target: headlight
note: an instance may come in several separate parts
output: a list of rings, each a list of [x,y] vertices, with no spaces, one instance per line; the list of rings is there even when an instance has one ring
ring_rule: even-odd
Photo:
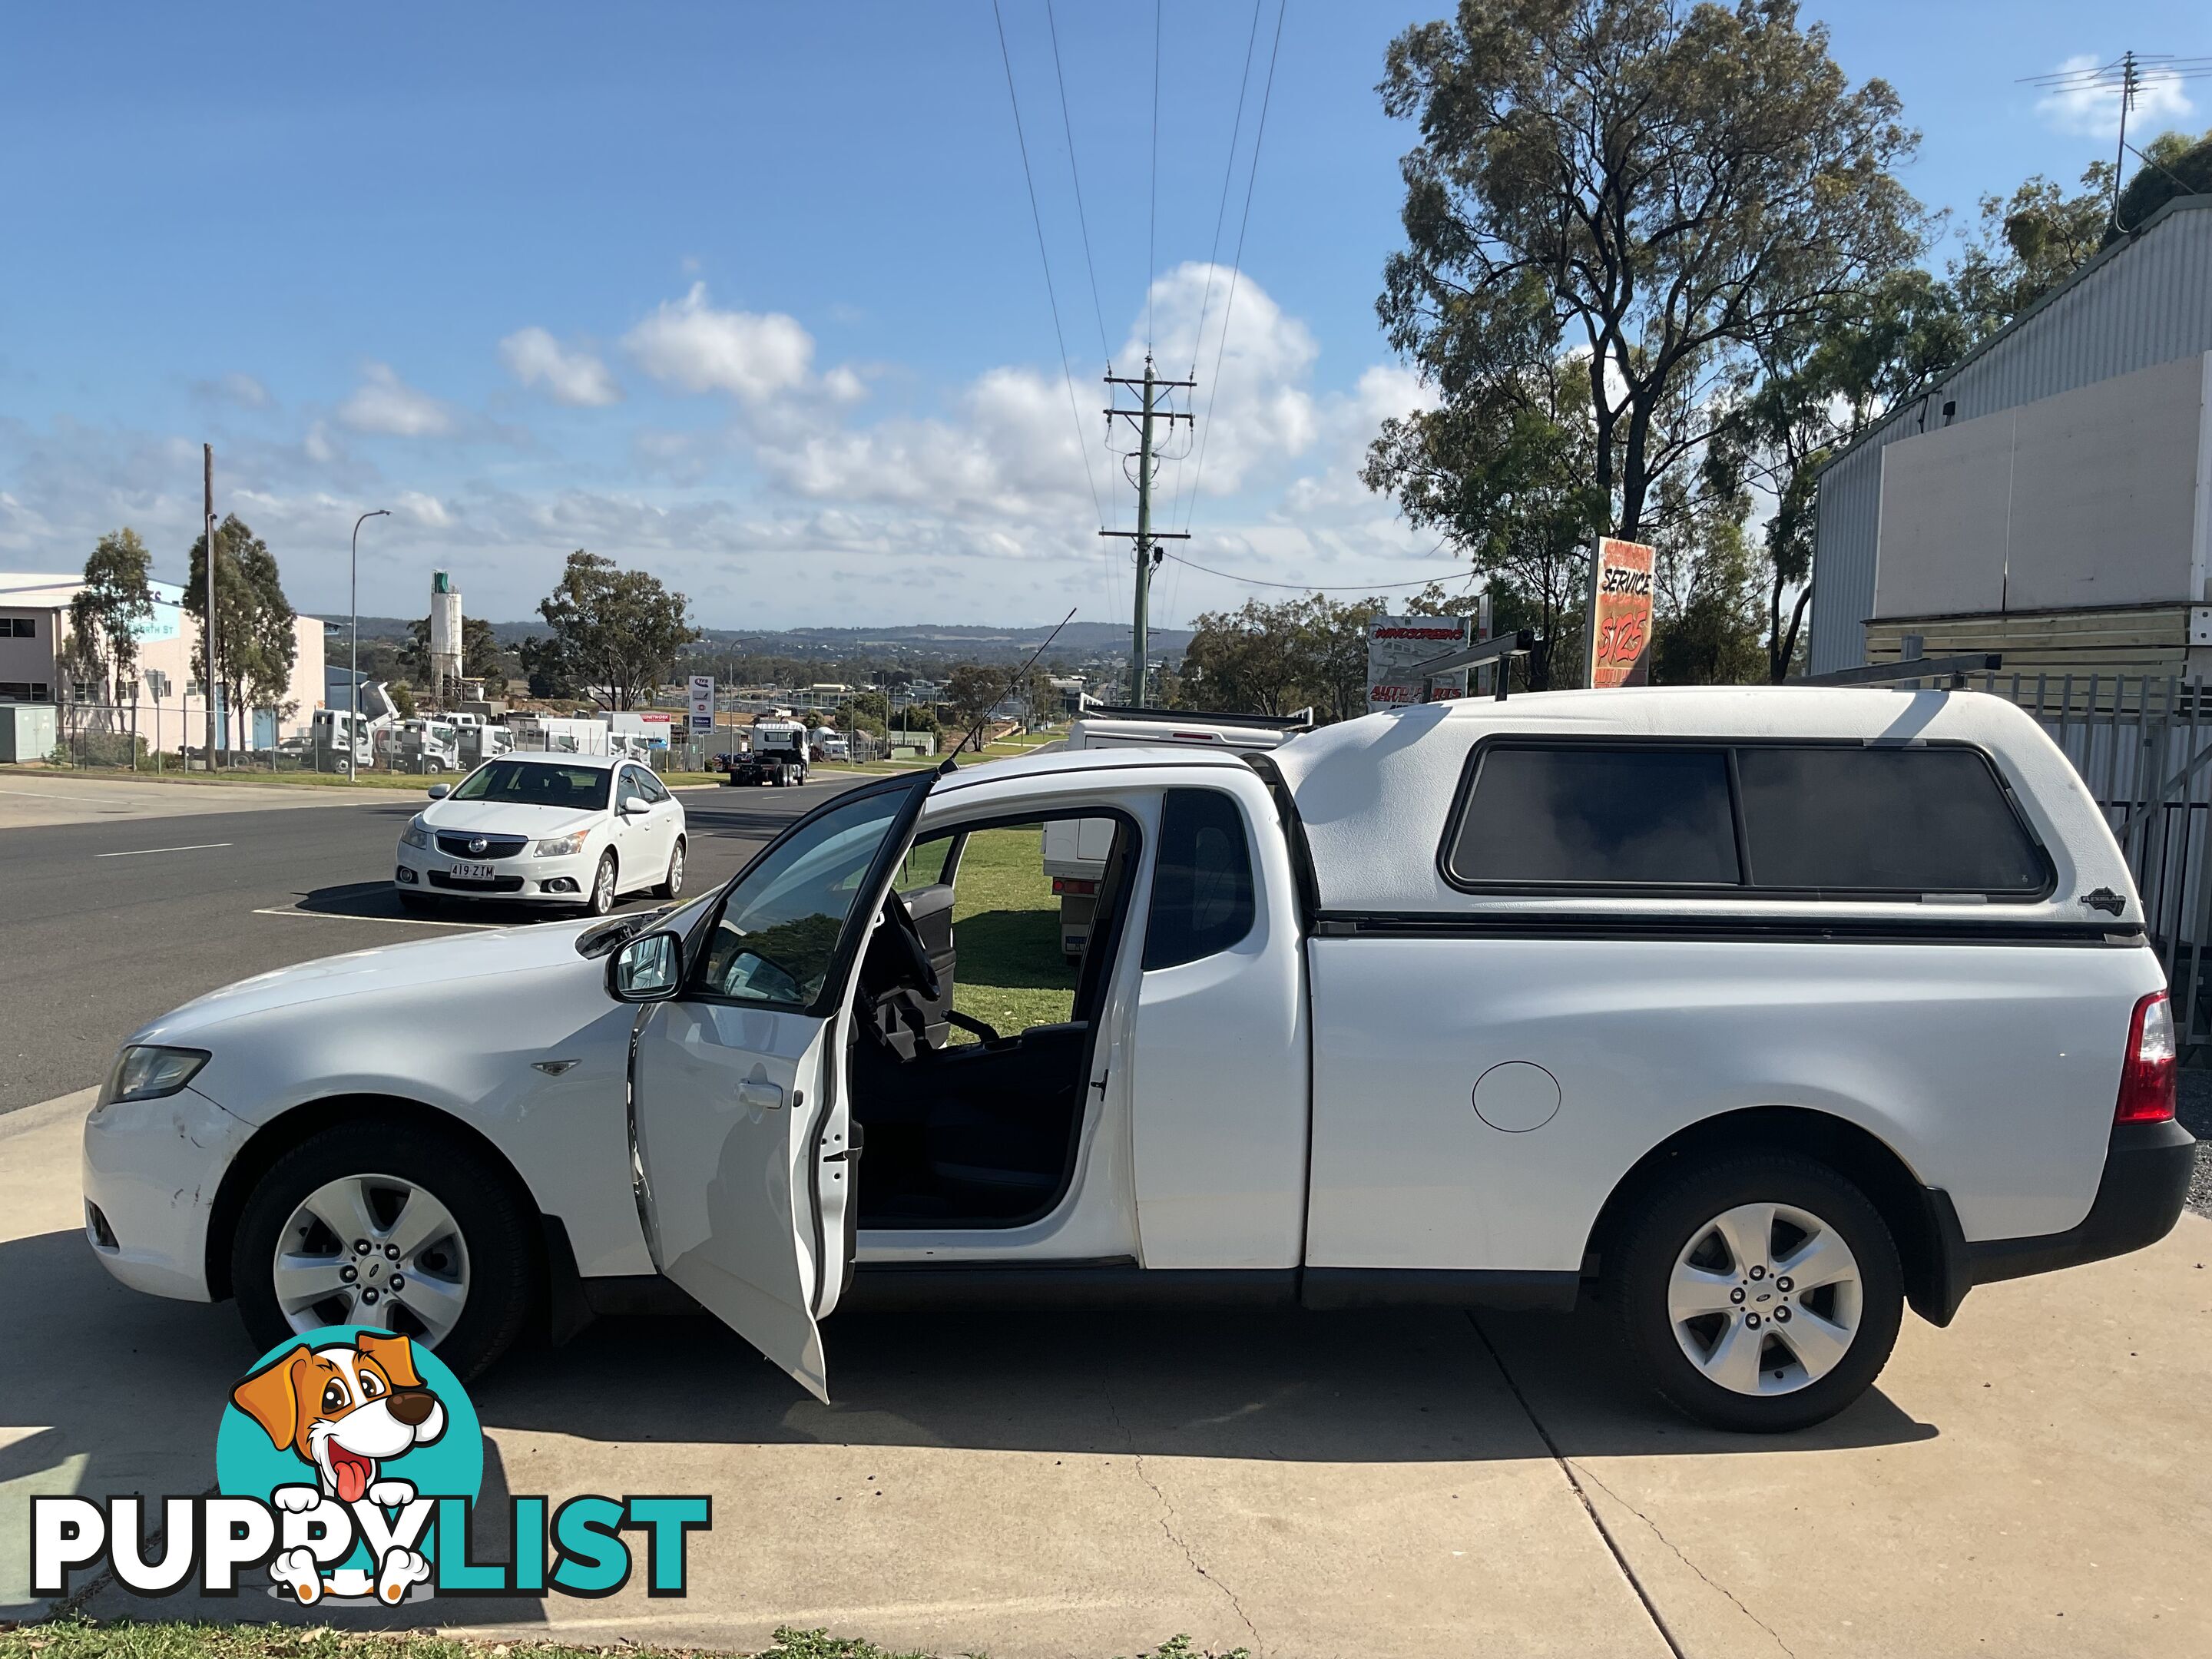
[[[554,857],[572,855],[584,851],[589,831],[580,831],[568,836],[539,840],[534,846],[534,855],[540,857]]]
[[[154,1046],[130,1046],[123,1048],[100,1093],[94,1109],[114,1104],[161,1098],[180,1091],[210,1059],[206,1051]]]
[[[411,821],[400,837],[403,845],[427,851],[432,845],[430,832],[419,817]]]

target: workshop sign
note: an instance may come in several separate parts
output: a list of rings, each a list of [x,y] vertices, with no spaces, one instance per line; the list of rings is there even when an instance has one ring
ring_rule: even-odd
[[[1468,619],[1462,617],[1376,617],[1370,621],[1368,645],[1367,708],[1370,713],[1424,702],[1423,679],[1415,671],[1420,664],[1455,651],[1469,643]],[[1468,671],[1438,676],[1428,700],[1437,701],[1463,697],[1468,693]]]
[[[1606,537],[1600,540],[1593,569],[1588,629],[1588,684],[1594,688],[1648,685],[1652,622],[1655,550],[1651,546]]]

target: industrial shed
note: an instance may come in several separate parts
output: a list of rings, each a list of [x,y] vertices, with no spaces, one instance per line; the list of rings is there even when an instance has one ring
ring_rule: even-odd
[[[2174,198],[1832,462],[1820,477],[1809,665],[1815,674],[1910,655],[2001,651],[2008,670],[2057,675],[2149,675],[2203,679],[2212,674],[2212,196]]]

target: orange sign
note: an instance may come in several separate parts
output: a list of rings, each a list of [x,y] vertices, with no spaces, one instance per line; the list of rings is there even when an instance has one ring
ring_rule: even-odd
[[[1653,599],[1654,548],[1606,537],[1600,540],[1593,574],[1589,619],[1589,684],[1601,688],[1648,684]]]

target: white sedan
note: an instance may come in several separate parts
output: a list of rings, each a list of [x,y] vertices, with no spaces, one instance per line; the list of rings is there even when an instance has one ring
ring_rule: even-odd
[[[482,764],[456,787],[431,787],[432,805],[411,821],[399,838],[394,884],[403,905],[414,908],[445,898],[489,898],[574,908],[592,915],[606,915],[623,893],[647,889],[665,898],[679,895],[684,881],[687,827],[682,805],[649,769],[624,757],[562,756],[496,757]]]

